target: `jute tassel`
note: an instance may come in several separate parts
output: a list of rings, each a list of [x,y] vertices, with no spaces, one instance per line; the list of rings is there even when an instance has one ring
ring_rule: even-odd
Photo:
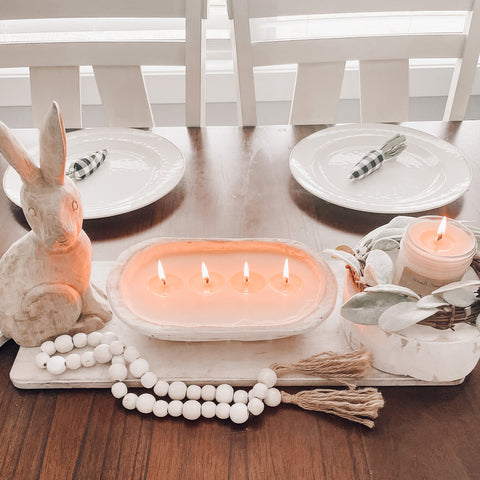
[[[336,415],[343,418],[362,424],[370,428],[374,427],[374,419],[378,417],[378,412],[384,405],[384,400],[382,394],[375,388],[367,387],[369,388],[342,390],[318,389],[307,391],[302,391],[295,394],[289,394],[283,391],[281,393],[281,398],[283,403],[287,403],[294,404],[304,409],[322,412]]]
[[[341,354],[329,351],[312,356],[290,364],[273,363],[270,368],[276,372],[278,376],[294,371],[329,378],[357,378],[366,376],[371,368],[372,360],[372,353],[364,350],[357,350],[352,352]]]
[[[335,415],[364,425],[371,428],[375,425],[372,419],[378,418],[378,412],[384,405],[383,395],[375,388],[368,388],[356,389],[355,386],[347,383],[348,390],[319,389],[302,391],[292,395],[282,391],[281,396],[282,402],[296,405],[304,409],[318,411]],[[364,350],[340,354],[330,351],[315,355],[290,364],[273,363],[270,367],[279,376],[294,371],[322,377],[342,380],[348,378],[360,378],[366,376],[371,368],[372,360],[372,353]]]

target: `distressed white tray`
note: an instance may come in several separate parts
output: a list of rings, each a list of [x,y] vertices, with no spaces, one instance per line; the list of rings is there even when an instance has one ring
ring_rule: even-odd
[[[187,383],[206,384],[215,384],[228,383],[238,386],[246,386],[255,384],[258,371],[274,362],[289,363],[325,351],[333,351],[341,353],[350,351],[342,326],[339,310],[343,298],[344,268],[343,263],[328,261],[339,284],[337,304],[331,316],[315,329],[305,334],[281,339],[251,342],[228,341],[218,342],[177,342],[150,338],[134,331],[115,318],[103,330],[114,331],[129,345],[135,345],[150,364],[150,368],[160,377],[168,381],[182,380]],[[28,348],[20,347],[9,377],[16,387],[28,389],[75,388],[109,388],[112,382],[108,378],[108,366],[102,365],[73,371],[69,370],[58,377],[36,367],[34,359],[40,348]],[[462,383],[463,379],[452,382],[428,382],[417,380],[407,376],[392,375],[373,368],[369,376],[354,382],[359,385],[370,386],[452,385]],[[331,380],[292,373],[279,378],[277,384],[283,386],[326,386],[339,384]],[[92,269],[92,281],[104,289],[108,273],[114,262],[93,262]],[[125,382],[131,386],[141,386],[137,379],[130,378]]]

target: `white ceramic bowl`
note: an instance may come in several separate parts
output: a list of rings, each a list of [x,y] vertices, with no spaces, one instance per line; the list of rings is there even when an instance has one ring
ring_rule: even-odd
[[[379,370],[398,375],[407,375],[417,379],[432,382],[451,382],[461,380],[474,369],[480,357],[480,331],[474,326],[463,324],[456,324],[454,330],[439,330],[429,326],[421,325],[415,325],[397,332],[387,332],[375,325],[360,325],[343,318],[343,328],[352,349],[364,348],[370,350],[373,355],[373,366]],[[345,299],[349,298],[356,292],[348,274],[345,283]]]

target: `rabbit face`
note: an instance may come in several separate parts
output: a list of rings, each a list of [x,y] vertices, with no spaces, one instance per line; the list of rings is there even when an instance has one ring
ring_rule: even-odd
[[[72,180],[66,177],[62,185],[52,185],[44,184],[40,186],[23,186],[21,194],[22,204],[25,216],[31,228],[48,250],[62,252],[70,249],[76,243],[82,229],[83,213],[80,195]]]

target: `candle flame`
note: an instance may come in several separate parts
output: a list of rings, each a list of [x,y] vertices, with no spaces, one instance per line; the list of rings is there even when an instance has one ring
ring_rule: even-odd
[[[249,281],[249,267],[247,261],[245,261],[244,266],[244,271],[243,269],[245,283],[248,283]]]
[[[288,259],[285,259],[283,271],[283,276],[284,282],[286,285],[289,281],[289,270]]]
[[[163,266],[160,260],[158,260],[158,276],[163,286],[166,286],[167,283],[166,278],[164,271]]]
[[[445,234],[446,228],[446,224],[447,220],[446,216],[444,216],[441,221],[439,227],[437,231],[437,238],[436,240],[438,241],[442,239],[444,234]]]
[[[210,282],[210,278],[208,270],[206,266],[205,262],[202,261],[202,275],[204,282],[205,285],[208,285]]]

